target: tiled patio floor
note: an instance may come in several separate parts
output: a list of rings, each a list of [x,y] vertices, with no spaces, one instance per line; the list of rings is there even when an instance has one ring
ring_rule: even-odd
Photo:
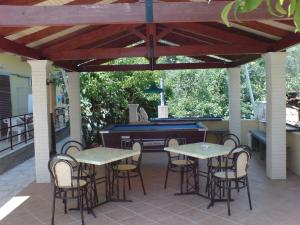
[[[270,181],[265,176],[264,167],[261,161],[253,159],[250,168],[250,182],[254,209],[250,212],[245,189],[238,193],[234,193],[235,200],[232,204],[232,216],[227,216],[226,205],[223,203],[217,203],[212,209],[207,209],[208,200],[193,195],[187,196],[175,196],[172,194],[178,190],[179,175],[173,173],[170,177],[168,189],[164,191],[163,186],[165,171],[166,155],[162,153],[152,154],[144,154],[142,167],[147,193],[146,197],[143,194],[138,180],[133,181],[133,189],[128,192],[128,197],[134,202],[126,203],[108,203],[99,207],[94,209],[98,218],[93,218],[92,216],[85,213],[86,225],[98,225],[107,224],[114,225],[118,224],[131,225],[157,224],[170,225],[187,225],[191,224],[208,225],[233,225],[237,224],[252,225],[300,225],[300,178],[289,173],[288,181]],[[50,224],[52,188],[50,184],[38,184],[32,183],[19,194],[19,196],[30,196],[30,198],[0,222],[1,225],[33,225]],[[69,211],[67,215],[63,214],[62,202],[58,201],[55,220],[55,225],[80,225],[78,211]]]

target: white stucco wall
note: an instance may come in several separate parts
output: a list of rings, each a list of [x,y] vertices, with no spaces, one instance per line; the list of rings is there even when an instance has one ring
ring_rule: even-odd
[[[31,79],[31,70],[29,65],[26,60],[24,60],[20,57],[12,54],[0,53],[0,75],[9,75],[10,79],[11,98],[12,110],[12,115],[14,116],[23,114],[28,113],[28,94],[32,94]],[[61,92],[61,88],[57,88],[57,93]],[[51,66],[51,71],[53,68]]]
[[[30,79],[31,75],[30,69],[29,65],[18,56],[7,54],[0,54],[0,75],[9,75],[10,79],[11,98],[12,108],[12,115],[18,115],[22,114],[27,113],[27,106],[28,102],[27,97],[29,93],[31,93]]]

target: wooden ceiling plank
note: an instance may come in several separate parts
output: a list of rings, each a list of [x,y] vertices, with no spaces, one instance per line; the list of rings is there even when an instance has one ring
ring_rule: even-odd
[[[286,30],[271,26],[267,24],[259,22],[260,21],[245,21],[243,22],[234,22],[237,24],[247,27],[263,32],[280,37],[282,37],[287,35],[291,32],[286,31]]]
[[[62,49],[75,49],[81,47],[82,45],[86,45],[95,42],[105,39],[112,35],[119,33],[121,33],[125,31],[136,27],[138,25],[109,25],[102,27],[99,29],[90,31],[85,33],[79,34],[72,38],[69,38],[64,41],[59,42],[53,45],[43,49],[43,52],[46,54],[53,52],[59,51]]]
[[[212,39],[215,39],[220,42],[231,43],[245,43],[249,44],[253,43],[254,44],[260,42],[257,40],[249,37],[245,35],[236,34],[235,32],[231,32],[229,29],[223,30],[204,24],[198,23],[178,23],[171,26],[187,31],[188,32],[189,32],[202,35],[208,37]]]

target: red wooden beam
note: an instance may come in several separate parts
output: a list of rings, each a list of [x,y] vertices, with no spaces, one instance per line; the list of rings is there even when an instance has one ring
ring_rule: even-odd
[[[286,36],[272,45],[273,46],[269,49],[270,53],[272,51],[281,51],[286,49],[287,48],[300,43],[300,34],[298,33],[293,33]]]
[[[90,66],[80,68],[79,71],[83,72],[87,72],[108,71],[141,71],[150,70],[152,69],[150,64],[138,64],[134,65],[88,65]],[[171,70],[190,69],[197,69],[218,68],[227,68],[228,66],[227,64],[221,63],[178,63],[174,64],[155,64],[154,66],[154,70]]]
[[[42,59],[42,53],[39,51],[14,42],[4,38],[5,37],[0,37],[0,49],[2,49],[4,51],[10,52],[18,55],[34,59]]]
[[[183,55],[190,56],[213,55],[226,55],[230,54],[234,55],[239,54],[256,54],[263,53],[267,51],[269,45],[266,45],[258,44],[254,46],[246,45],[229,45],[219,44],[217,45],[197,45],[173,46],[167,46],[157,47],[156,54],[157,58],[159,56],[168,56]]]
[[[5,5],[32,5],[41,2],[45,1],[43,0],[3,0],[5,1],[0,1],[0,4]],[[4,27],[0,29],[0,35],[5,36],[7,36],[13,33],[18,32],[24,29],[25,28],[19,27],[12,27],[14,28],[8,27]],[[87,4],[92,4],[100,1],[98,0],[75,0],[65,5],[70,5]],[[49,33],[51,33],[51,29],[45,28],[47,29]],[[65,27],[65,29],[67,28],[69,27]]]
[[[230,54],[234,55],[239,54],[258,54],[265,53],[270,48],[269,45],[258,45],[254,46],[246,45],[188,45],[184,46],[157,46],[154,53],[155,58],[162,56],[174,56],[178,55],[193,56],[199,56],[212,54],[215,55],[226,55]],[[82,49],[52,52],[46,55],[48,57],[52,60],[57,61],[63,60],[94,59],[111,59],[125,57],[147,57],[148,55],[147,47],[135,47],[131,48],[106,48],[86,49]]]
[[[146,22],[145,13],[145,3],[137,3],[100,4],[96,5],[75,5],[53,6],[0,6],[0,13],[1,17],[0,22],[0,26],[26,26],[46,25],[51,26],[68,26],[82,24],[142,24]],[[203,2],[177,2],[171,3],[155,2],[153,3],[154,13],[154,23],[194,22],[199,22],[220,21],[220,15],[224,7],[229,1],[213,1],[209,3]],[[263,5],[250,13],[238,15],[241,21],[249,21],[265,19],[278,19],[278,18],[270,14],[267,9],[266,5]],[[231,20],[235,20],[234,16],[230,13],[229,17]]]
[[[248,63],[257,59],[261,57],[260,55],[251,55],[253,56],[248,56],[242,57],[239,59],[229,63],[228,64],[229,67],[234,67],[242,65]]]

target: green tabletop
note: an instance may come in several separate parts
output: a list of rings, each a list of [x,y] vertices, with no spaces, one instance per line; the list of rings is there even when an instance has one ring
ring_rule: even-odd
[[[120,149],[114,148],[100,147],[96,147],[98,148],[94,148],[81,151],[78,154],[72,155],[78,162],[96,165],[102,165],[106,164],[120,160],[134,156],[141,154],[139,153],[141,152],[130,150]]]
[[[227,155],[232,149],[233,148],[227,146],[216,144],[209,143],[203,142],[199,142],[201,143],[196,143],[181,145],[174,147],[165,147],[164,150],[167,151],[188,156],[201,159],[206,159],[220,156]]]

